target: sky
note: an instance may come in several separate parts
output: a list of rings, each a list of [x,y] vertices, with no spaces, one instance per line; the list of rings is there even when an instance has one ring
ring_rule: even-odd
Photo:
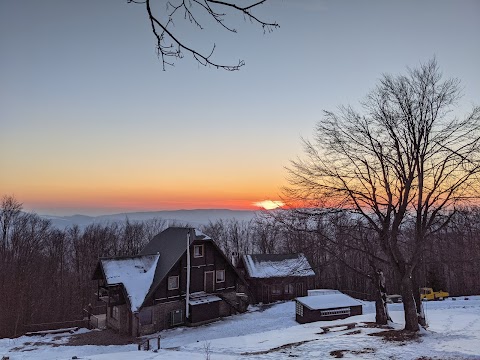
[[[234,34],[226,31],[203,16],[198,17],[206,29],[199,30],[181,18],[176,20],[174,30],[189,45],[208,54],[215,43],[214,60],[235,65],[241,58],[246,64],[237,73],[200,66],[187,54],[164,71],[155,51],[155,44],[144,6],[123,1],[65,0],[1,0],[0,6],[0,196],[13,195],[28,211],[60,215],[80,214],[94,215],[118,212],[209,208],[254,209],[259,201],[280,199],[282,185],[286,185],[288,163],[302,154],[301,138],[311,138],[316,123],[322,120],[322,110],[334,110],[344,103],[357,107],[383,73],[400,74],[435,57],[445,77],[458,77],[462,82],[463,95],[457,112],[460,116],[480,102],[480,1],[374,1],[268,0],[253,13],[263,20],[279,22],[280,28],[265,34],[260,27],[232,14],[226,20],[239,31]],[[164,1],[157,0],[154,8],[159,14],[165,10]]]

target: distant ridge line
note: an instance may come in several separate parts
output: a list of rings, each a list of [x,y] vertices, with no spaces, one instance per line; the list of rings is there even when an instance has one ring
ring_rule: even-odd
[[[159,218],[171,222],[175,222],[189,224],[196,226],[201,225],[206,225],[210,222],[214,222],[221,219],[227,220],[234,219],[241,221],[249,221],[253,219],[257,213],[261,212],[261,210],[243,210],[221,209],[181,209],[179,210],[140,211],[136,212],[126,212],[103,215],[93,216],[79,214],[66,216],[46,215],[39,215],[43,218],[50,220],[55,227],[61,228],[65,228],[76,225],[82,228],[94,223],[122,222],[126,219],[133,221],[145,221],[151,219]]]

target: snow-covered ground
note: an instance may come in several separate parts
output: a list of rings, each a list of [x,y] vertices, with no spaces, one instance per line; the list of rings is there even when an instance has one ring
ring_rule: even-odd
[[[70,359],[74,356],[80,359],[99,360],[113,359],[126,360],[203,360],[207,358],[207,347],[211,360],[260,359],[331,359],[342,355],[346,359],[480,359],[480,296],[470,296],[468,301],[463,298],[450,299],[440,302],[425,302],[429,327],[418,340],[400,342],[386,341],[381,337],[368,335],[381,330],[376,328],[362,327],[364,323],[374,321],[374,303],[364,302],[364,315],[352,317],[342,320],[300,325],[294,321],[295,306],[294,302],[279,303],[266,307],[253,307],[248,313],[234,316],[204,326],[193,328],[177,328],[161,332],[161,350],[157,352],[137,351],[136,345],[94,346],[64,346],[69,338],[56,335],[22,337],[15,339],[0,339],[0,358],[7,355],[11,360],[52,359]],[[389,304],[389,310],[396,327],[401,329],[403,325],[402,304]],[[320,326],[357,322],[359,327],[352,329],[338,328],[323,335]]]

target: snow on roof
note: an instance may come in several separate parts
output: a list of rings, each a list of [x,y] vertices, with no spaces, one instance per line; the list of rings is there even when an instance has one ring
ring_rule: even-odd
[[[310,296],[296,298],[296,302],[297,301],[312,310],[327,309],[339,308],[353,306],[363,305],[363,303],[345,294],[338,292],[340,293],[326,293],[322,295]]]
[[[313,296],[329,294],[336,293],[342,293],[338,290],[330,289],[314,289],[310,290],[307,290],[308,297],[309,296]]]
[[[195,232],[195,236],[198,237],[203,237],[202,241],[203,240],[212,240],[211,237],[210,237],[199,230],[195,228],[194,230]]]
[[[130,302],[132,312],[138,311],[144,301],[153,281],[155,272],[160,255],[147,255],[124,258],[110,259],[102,259],[101,261],[105,276],[107,285],[113,285],[122,284],[124,287]]]
[[[245,264],[248,274],[251,278],[264,278],[279,277],[296,276],[300,277],[309,276],[314,276],[315,274],[305,256],[301,254],[281,255],[275,254],[253,255],[244,255]]]
[[[223,300],[221,298],[215,295],[204,293],[206,292],[200,292],[198,293],[192,293],[190,298],[189,300],[189,304],[193,306],[196,305],[210,303]]]

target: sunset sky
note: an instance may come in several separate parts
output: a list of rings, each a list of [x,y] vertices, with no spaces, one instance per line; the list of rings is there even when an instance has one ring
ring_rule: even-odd
[[[204,31],[193,31],[191,24],[177,20],[175,29],[188,44],[208,53],[216,42],[215,60],[235,64],[242,58],[247,64],[236,73],[199,66],[188,54],[165,72],[155,54],[155,46],[144,6],[111,0],[2,0],[0,4],[0,195],[14,195],[27,210],[47,214],[102,214],[126,211],[211,208],[254,209],[263,200],[278,200],[286,175],[285,166],[302,153],[300,137],[310,138],[315,124],[322,119],[322,110],[335,110],[338,105],[350,103],[356,107],[383,72],[398,74],[435,56],[445,76],[461,78],[464,96],[459,104],[458,115],[463,114],[480,101],[480,1],[371,1],[269,0],[254,13],[266,21],[277,21],[281,28],[264,35],[262,29],[237,17],[231,18],[238,34],[229,33],[210,23]]]

